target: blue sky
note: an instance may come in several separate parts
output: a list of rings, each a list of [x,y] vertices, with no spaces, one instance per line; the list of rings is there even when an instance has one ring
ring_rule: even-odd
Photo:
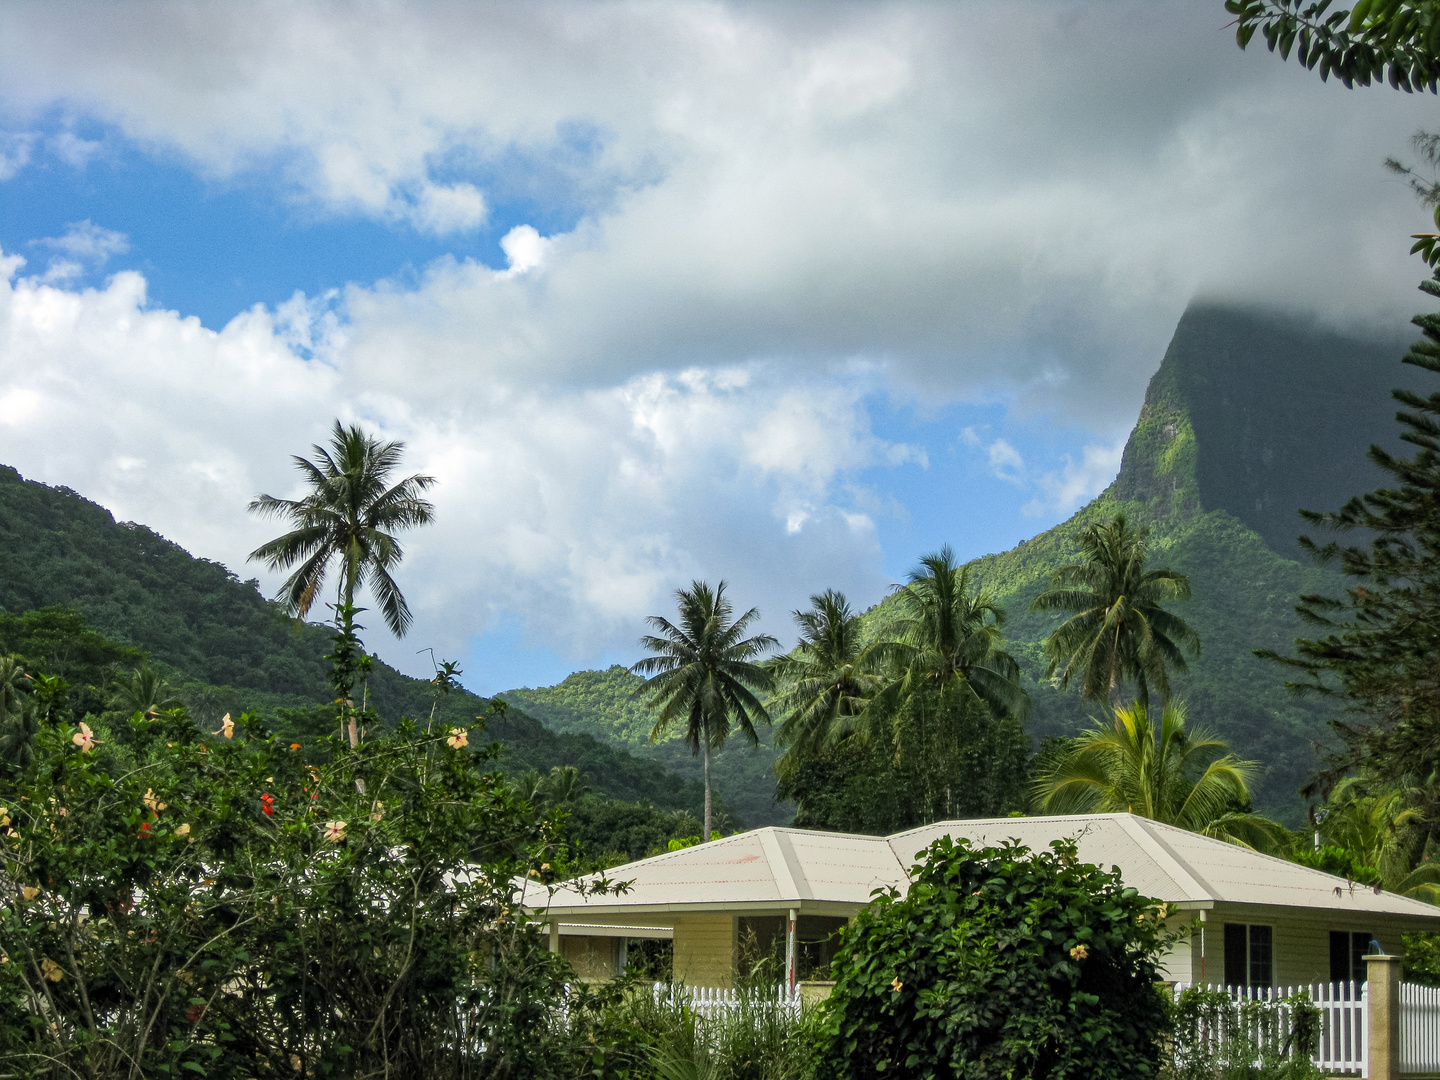
[[[271,527],[243,513],[251,494],[292,490],[287,463],[341,417],[407,441],[411,466],[437,475],[438,525],[413,537],[404,580],[418,619],[407,641],[373,640],[388,661],[423,674],[426,646],[460,660],[477,690],[552,683],[574,668],[632,660],[643,620],[692,577],[724,578],[787,639],[787,612],[827,586],[871,604],[924,553],[948,542],[966,557],[1004,549],[1062,520],[1106,485],[1176,318],[1194,296],[1308,308],[1344,324],[1396,325],[1414,303],[1405,238],[1424,217],[1379,163],[1433,116],[1431,100],[1326,86],[1271,57],[1238,51],[1212,11],[1141,4],[1028,4],[1014,9],[898,4],[810,8],[680,4],[355,8],[303,4],[216,8],[8,5],[0,20],[0,459],[36,479],[69,486],[274,589],[278,579],[244,560]],[[1037,63],[1019,81],[987,44],[1001,28]]]

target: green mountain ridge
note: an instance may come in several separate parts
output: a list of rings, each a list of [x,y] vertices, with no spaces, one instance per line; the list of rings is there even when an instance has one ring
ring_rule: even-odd
[[[328,729],[327,654],[331,633],[316,623],[299,626],[259,592],[257,581],[243,581],[218,562],[197,558],[144,525],[117,523],[108,511],[69,489],[26,480],[13,467],[0,468],[0,616],[59,606],[78,612],[90,627],[116,643],[142,650],[191,705],[199,723],[213,725],[224,712],[254,711],[270,719],[277,729],[312,735]],[[698,812],[704,800],[700,784],[666,772],[662,765],[581,733],[554,732],[519,708],[508,708],[504,717],[490,724],[487,734],[506,742],[505,772],[574,764],[592,788],[612,798],[647,801],[662,809]],[[433,704],[431,685],[378,662],[369,683],[370,697],[384,717],[427,717]],[[458,726],[471,726],[488,701],[463,690],[440,699],[437,716]]]
[[[1305,817],[1299,790],[1315,771],[1320,746],[1329,745],[1336,704],[1285,692],[1283,671],[1251,654],[1256,647],[1288,652],[1303,627],[1293,608],[1301,593],[1342,591],[1345,583],[1337,572],[1302,560],[1296,539],[1304,530],[1299,509],[1331,509],[1380,483],[1380,475],[1365,457],[1370,444],[1397,445],[1391,388],[1410,374],[1399,362],[1407,340],[1376,341],[1347,336],[1291,314],[1197,303],[1184,313],[1149,388],[1115,482],[1071,519],[1007,552],[974,560],[977,577],[1010,613],[1005,632],[1032,685],[1032,735],[1071,735],[1100,710],[1049,685],[1041,643],[1059,619],[1028,610],[1054,570],[1075,558],[1073,536],[1081,525],[1122,512],[1152,529],[1152,562],[1189,574],[1194,596],[1173,608],[1199,632],[1204,650],[1173,688],[1187,705],[1192,723],[1209,728],[1262,767],[1255,793],[1257,807],[1295,825]]]
[[[1313,773],[1337,710],[1332,703],[1290,696],[1278,667],[1252,656],[1253,648],[1289,650],[1302,625],[1292,609],[1302,592],[1340,592],[1344,583],[1338,573],[1299,560],[1300,508],[1328,510],[1377,485],[1381,477],[1365,457],[1370,443],[1397,446],[1390,389],[1411,373],[1399,363],[1409,337],[1375,340],[1339,333],[1293,313],[1195,303],[1184,313],[1149,388],[1115,482],[1067,521],[1009,550],[971,561],[976,578],[1010,613],[1004,632],[1023,669],[1035,708],[1028,728],[1034,738],[1075,734],[1100,710],[1049,684],[1041,643],[1058,620],[1028,609],[1055,569],[1075,559],[1073,536],[1081,525],[1122,512],[1152,529],[1152,559],[1190,575],[1194,597],[1175,608],[1202,636],[1203,653],[1174,684],[1194,724],[1209,727],[1259,765],[1256,807],[1298,826],[1306,812],[1298,791]],[[629,695],[639,679],[614,667],[608,672],[577,672],[555,687],[509,691],[504,695],[557,730],[595,734],[682,771],[675,739],[649,746],[649,719]],[[760,805],[774,790],[756,749],[744,769],[716,779],[716,789],[739,808]],[[888,599],[866,612],[870,635],[880,634],[894,609]]]
[[[514,689],[498,695],[558,732],[584,734],[621,747],[637,756],[653,759],[671,773],[699,782],[703,765],[684,742],[682,730],[672,729],[656,743],[649,742],[654,719],[634,693],[645,681],[617,664],[603,671],[578,671],[551,687]],[[733,736],[711,761],[713,791],[751,827],[787,824],[794,816],[793,804],[775,801],[774,761],[776,756],[771,730],[761,727],[759,745],[751,746],[741,737]]]

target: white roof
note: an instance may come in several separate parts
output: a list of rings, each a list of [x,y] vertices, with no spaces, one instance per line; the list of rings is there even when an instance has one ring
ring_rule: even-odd
[[[1374,890],[1313,869],[1130,814],[981,819],[943,822],[884,837],[765,827],[607,870],[609,880],[630,882],[627,892],[583,897],[573,886],[560,886],[547,903],[546,890],[531,882],[524,902],[529,906],[573,914],[642,909],[663,912],[833,904],[863,906],[876,889],[892,886],[904,891],[917,855],[942,834],[989,844],[1013,838],[1038,851],[1059,838],[1075,838],[1080,859],[1106,867],[1118,866],[1125,883],[1151,898],[1200,907],[1217,902],[1290,906],[1360,914],[1390,914],[1440,918],[1440,908],[1416,900]]]

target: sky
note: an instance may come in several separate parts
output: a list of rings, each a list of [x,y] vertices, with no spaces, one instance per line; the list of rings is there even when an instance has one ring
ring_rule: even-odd
[[[1339,87],[1253,46],[1239,51],[1222,2],[1183,2],[396,4],[15,3],[0,6],[0,460],[32,479],[68,487],[275,592],[284,576],[246,559],[277,527],[245,512],[254,494],[299,495],[292,457],[325,440],[336,419],[406,443],[404,469],[435,476],[436,524],[408,535],[400,581],[417,618],[403,642],[373,626],[367,643],[403,671],[428,676],[431,647],[481,693],[555,682],[574,669],[635,661],[646,616],[671,612],[676,587],[719,578],[788,645],[791,612],[828,587],[867,607],[942,543],[964,558],[1006,549],[1064,520],[1112,481],[1147,384],[1187,303],[1201,298],[1302,309],[1343,328],[1393,331],[1422,306],[1408,236],[1429,222],[1383,159],[1407,156],[1409,136],[1440,121],[1434,97]]]

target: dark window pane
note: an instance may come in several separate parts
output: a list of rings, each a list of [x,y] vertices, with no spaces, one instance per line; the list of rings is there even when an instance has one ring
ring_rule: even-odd
[[[1272,928],[1268,926],[1249,926],[1249,942],[1250,946],[1249,983],[1251,987],[1270,987],[1273,981],[1272,974],[1273,951],[1272,944]]]
[[[1345,931],[1331,931],[1329,935],[1330,941],[1330,979],[1331,983],[1352,981],[1352,935]]]
[[[1370,952],[1369,943],[1374,934],[1368,932],[1356,932],[1351,935],[1352,951],[1352,972],[1350,978],[1357,982],[1364,982],[1367,978],[1367,965],[1362,957]]]
[[[1245,925],[1226,923],[1224,927],[1224,981],[1227,986],[1244,986],[1248,984],[1247,961],[1247,938]]]

